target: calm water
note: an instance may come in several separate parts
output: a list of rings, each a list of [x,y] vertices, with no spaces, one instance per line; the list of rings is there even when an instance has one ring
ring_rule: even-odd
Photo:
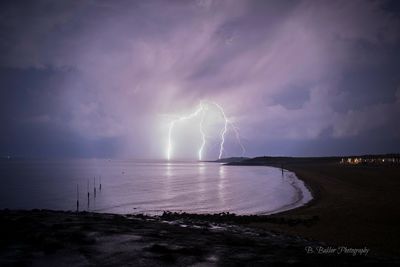
[[[203,213],[211,213],[227,211],[242,214],[271,213],[303,205],[311,199],[311,195],[304,185],[293,173],[285,171],[283,175],[280,169],[260,166],[224,166],[217,163],[179,163],[145,162],[114,160],[79,160],[57,161],[33,161],[9,160],[0,162],[0,208],[25,209],[40,208],[66,210],[76,210],[77,184],[79,185],[80,210],[117,213],[130,213],[143,212],[151,214],[156,214],[164,210]],[[94,197],[94,177],[96,177],[96,197]],[[99,190],[99,183],[101,179],[102,191]],[[90,192],[89,203],[87,196],[88,190]]]

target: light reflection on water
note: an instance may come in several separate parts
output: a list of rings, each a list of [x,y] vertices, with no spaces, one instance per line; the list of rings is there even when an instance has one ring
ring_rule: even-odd
[[[143,212],[152,214],[159,213],[164,210],[194,212],[202,213],[231,212],[242,214],[269,213],[282,209],[286,209],[301,205],[311,200],[311,195],[302,182],[297,179],[293,173],[285,172],[283,177],[280,169],[261,166],[225,166],[217,163],[195,162],[155,162],[112,160],[69,160],[67,161],[0,161],[0,208],[19,208],[23,209],[42,208],[68,210],[76,210],[76,184],[80,187],[79,197],[81,210],[87,210],[87,182],[89,178],[90,193],[89,210],[98,212],[129,213]],[[98,188],[98,179],[96,197],[94,199],[92,178],[101,176],[102,190]]]
[[[225,200],[224,202],[225,197],[224,192],[226,180],[225,173],[226,173],[224,169],[228,167],[226,166],[221,165],[219,168],[218,185],[218,198],[221,203],[222,201],[222,205],[225,205]]]

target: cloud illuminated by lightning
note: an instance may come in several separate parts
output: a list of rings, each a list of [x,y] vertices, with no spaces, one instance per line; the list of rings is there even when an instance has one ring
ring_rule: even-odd
[[[182,116],[170,122],[168,129],[167,159],[170,160],[172,156],[173,149],[172,136],[173,130],[176,123],[191,119],[201,114],[201,118],[199,126],[201,137],[202,142],[200,147],[198,151],[198,159],[202,161],[202,156],[204,148],[206,144],[206,135],[204,129],[204,122],[206,114],[208,110],[208,105],[212,105],[216,107],[221,115],[224,121],[224,125],[220,133],[220,142],[218,159],[222,158],[224,151],[225,137],[228,130],[228,125],[232,127],[230,128],[234,131],[237,141],[241,147],[243,156],[245,152],[245,148],[241,142],[239,132],[235,125],[231,122],[230,122],[225,113],[223,108],[215,102],[206,102],[202,101],[197,109],[192,113],[185,116]]]

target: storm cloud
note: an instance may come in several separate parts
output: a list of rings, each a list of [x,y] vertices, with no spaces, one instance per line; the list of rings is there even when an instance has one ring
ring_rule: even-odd
[[[201,100],[215,101],[225,108],[226,113],[239,129],[248,155],[338,155],[362,153],[400,152],[400,39],[400,6],[394,1],[223,1],[199,0],[190,1],[2,1],[0,11],[0,123],[1,127],[0,155],[55,157],[117,157],[164,158],[166,132],[171,115],[192,112]],[[236,156],[240,151],[230,131],[225,156]],[[211,145],[206,152],[207,158],[216,158],[215,149]],[[179,157],[190,157],[193,151],[189,148]],[[189,147],[192,140],[186,140],[181,147]]]

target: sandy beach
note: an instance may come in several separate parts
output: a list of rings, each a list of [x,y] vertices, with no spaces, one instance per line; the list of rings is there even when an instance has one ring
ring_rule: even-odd
[[[259,158],[259,160],[251,160],[243,164],[269,165],[283,168],[292,171],[309,186],[312,192],[314,199],[305,206],[274,215],[271,217],[298,218],[296,219],[318,217],[318,222],[309,227],[299,224],[295,226],[263,224],[253,224],[259,227],[264,227],[323,241],[338,246],[369,247],[372,253],[390,255],[400,255],[400,228],[398,223],[400,219],[400,200],[398,190],[400,186],[400,169],[398,165],[346,165],[340,164],[338,159],[323,158],[299,159],[294,158],[270,159]]]

